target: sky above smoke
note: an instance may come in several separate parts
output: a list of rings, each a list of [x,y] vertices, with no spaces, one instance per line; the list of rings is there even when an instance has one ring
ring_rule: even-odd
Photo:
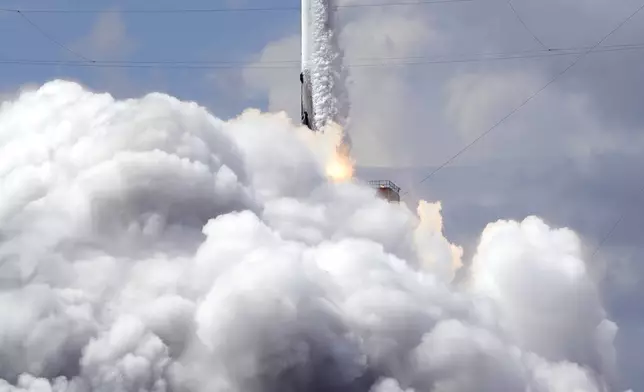
[[[252,109],[229,121],[221,121],[199,105],[158,93],[122,102],[105,93],[94,93],[73,82],[52,81],[0,106],[0,258],[2,323],[0,327],[0,389],[4,392],[33,391],[333,391],[603,391],[616,390],[618,372],[613,342],[618,326],[606,317],[597,286],[585,265],[580,238],[570,229],[552,228],[534,215],[521,221],[495,221],[485,228],[465,279],[455,284],[454,275],[463,264],[461,249],[444,237],[440,202],[420,202],[416,215],[406,204],[389,204],[360,182],[329,182],[323,171],[338,138],[312,134],[282,114],[264,114]]]
[[[641,70],[641,48],[592,54],[479,143],[426,182],[418,181],[523,101],[573,60],[573,55],[525,59],[349,68],[348,88],[351,104],[352,150],[358,164],[358,175],[364,179],[392,178],[407,192],[406,201],[413,208],[417,199],[440,200],[446,237],[463,247],[462,263],[470,267],[486,225],[500,218],[520,221],[536,213],[551,227],[569,227],[580,235],[583,258],[609,317],[619,325],[616,336],[620,389],[644,390],[642,367],[644,336],[642,221],[640,171],[642,159],[644,120],[641,109],[644,87]],[[31,19],[73,50],[91,58],[109,60],[239,61],[239,65],[213,70],[89,68],[1,64],[0,99],[14,99],[20,87],[36,88],[56,78],[78,81],[98,92],[107,91],[119,98],[138,98],[150,91],[163,91],[185,100],[196,101],[224,119],[237,117],[245,108],[258,107],[274,113],[284,110],[294,119],[299,118],[298,64],[292,69],[257,69],[257,61],[299,60],[299,11],[207,14],[33,14]],[[544,49],[525,29],[505,1],[472,2],[444,5],[350,9],[338,12],[339,40],[348,63],[377,62],[381,59],[420,56],[423,61],[479,58],[479,53],[532,53]],[[547,48],[589,47],[641,5],[639,0],[617,2],[552,0],[533,2],[514,0],[513,7]],[[264,198],[287,194],[297,198],[306,197],[299,182],[315,185],[321,178],[296,170],[311,152],[294,148],[286,136],[275,149],[252,155],[261,169],[281,161],[283,171],[298,176],[296,181],[268,169],[255,178],[254,190]],[[47,40],[17,15],[0,13],[2,58],[48,60],[77,58]],[[133,1],[34,1],[28,7],[113,10],[151,6],[147,2]],[[182,192],[171,197],[184,198],[174,215],[187,216],[181,226],[203,225],[203,214],[216,214],[236,204],[231,201],[226,208],[207,206]],[[604,45],[641,44],[644,14],[640,14],[616,33]],[[284,1],[227,0],[216,6],[289,6],[298,4]],[[248,131],[244,149],[259,149],[252,140],[270,143],[273,138]],[[193,235],[175,233],[166,237],[172,244],[160,246],[165,253]],[[594,257],[589,256],[622,213],[626,215]],[[12,194],[13,203],[0,206],[3,215],[33,195]],[[305,236],[319,236],[289,222],[275,227]],[[169,206],[140,202],[131,214]],[[213,7],[212,1],[190,0],[180,7]],[[198,194],[210,180],[191,181],[191,193]],[[110,221],[107,233],[118,232],[118,218],[102,216]],[[286,203],[281,206],[284,215],[300,207]],[[178,7],[170,0],[155,2],[157,7]],[[18,0],[5,2],[5,6],[27,7]],[[449,269],[437,269],[439,276],[452,276]],[[233,202],[245,190],[229,193]],[[291,129],[279,122],[270,129]],[[317,216],[320,209],[312,209],[307,219]],[[504,305],[505,311],[513,311],[517,305]]]

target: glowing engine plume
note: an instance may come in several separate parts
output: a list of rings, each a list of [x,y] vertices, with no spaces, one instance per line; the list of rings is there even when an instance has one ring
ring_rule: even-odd
[[[344,144],[340,144],[336,150],[336,153],[326,167],[326,175],[333,181],[338,182],[350,180],[353,176],[354,172],[354,163],[349,154],[349,149]]]

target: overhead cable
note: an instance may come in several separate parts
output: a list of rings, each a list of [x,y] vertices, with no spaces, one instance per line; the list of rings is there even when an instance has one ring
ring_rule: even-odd
[[[644,4],[638,8],[594,45],[584,52],[566,67],[551,79],[541,88],[531,95],[519,105],[502,118],[491,127],[476,138],[436,168],[421,180],[418,184],[423,183],[452,162],[474,145],[490,133],[525,106],[536,97],[565,74],[589,54],[597,48],[611,36],[620,29],[640,12],[644,9]],[[405,192],[403,195],[409,193]]]
[[[298,11],[302,8],[298,5],[296,6],[244,7],[182,8],[170,8],[166,9],[162,8],[118,9],[65,9],[43,8],[9,8],[1,7],[0,11],[9,12],[61,14],[98,13],[124,13],[151,14],[206,13],[241,12],[260,12],[283,11]],[[333,6],[332,9],[340,9],[384,7],[419,6],[437,4],[480,2],[482,0],[419,0],[419,1],[359,3]]]
[[[597,245],[592,252],[590,258],[594,258],[595,256],[607,241],[613,234],[619,225],[624,219],[626,215],[626,208],[620,214],[608,231],[604,234]],[[644,194],[644,187],[642,187],[637,193],[638,196]]]
[[[35,23],[22,12],[17,10],[16,13],[22,17],[28,24],[36,30],[43,36],[50,41],[68,52],[86,61],[90,62],[94,62],[94,61],[71,49],[67,46],[63,44],[52,36],[52,35],[48,33]]]
[[[528,26],[520,15],[517,11],[512,3],[513,0],[508,0],[507,3],[517,20],[522,24],[524,28],[540,46],[547,50],[548,48],[537,36]]]
[[[133,61],[100,60],[78,61],[39,59],[15,59],[5,58],[0,60],[0,64],[11,65],[11,64],[47,66],[87,67],[110,68],[150,68],[173,69],[255,69],[278,70],[299,68],[299,60],[266,60],[253,63],[246,61],[191,61],[169,60]],[[575,48],[567,48],[544,50],[511,52],[483,53],[461,58],[441,56],[432,57],[414,56],[386,57],[373,57],[355,58],[353,63],[345,64],[346,68],[364,68],[410,66],[499,61],[567,56],[583,53],[588,47],[577,47]],[[620,44],[603,46],[594,50],[593,53],[603,53],[640,50],[644,49],[644,43],[638,44]]]

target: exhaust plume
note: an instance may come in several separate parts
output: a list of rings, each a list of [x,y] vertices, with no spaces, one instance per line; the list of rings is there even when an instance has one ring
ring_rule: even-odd
[[[443,237],[439,203],[420,203],[418,215],[403,204],[388,204],[359,181],[330,182],[325,171],[337,139],[296,126],[283,114],[267,114],[251,109],[232,121],[222,121],[198,105],[158,93],[123,101],[88,91],[73,82],[53,81],[0,106],[0,392],[138,392],[409,391],[471,392],[476,391],[601,392],[614,390],[615,365],[612,341],[618,327],[607,318],[585,266],[578,237],[568,229],[552,229],[536,217],[491,223],[482,233],[468,281],[458,286],[452,283],[455,270],[461,267],[462,250]]]

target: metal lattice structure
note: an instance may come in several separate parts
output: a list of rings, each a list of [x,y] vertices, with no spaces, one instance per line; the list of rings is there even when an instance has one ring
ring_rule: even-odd
[[[389,180],[372,180],[367,183],[377,190],[378,195],[383,198],[391,202],[400,202],[400,188],[391,181]]]

